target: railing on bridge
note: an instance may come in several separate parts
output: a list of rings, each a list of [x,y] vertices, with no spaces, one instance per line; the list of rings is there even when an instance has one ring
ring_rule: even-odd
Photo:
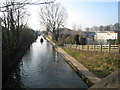
[[[78,50],[82,50],[93,51],[108,52],[120,53],[120,45],[83,45],[69,44],[64,44],[65,47],[74,49]]]

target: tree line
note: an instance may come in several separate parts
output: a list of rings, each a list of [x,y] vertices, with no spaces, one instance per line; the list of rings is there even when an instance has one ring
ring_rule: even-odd
[[[30,47],[31,43],[35,41],[37,37],[37,35],[35,33],[35,31],[28,27],[25,21],[27,13],[25,8],[26,4],[32,4],[30,5],[34,4],[32,3],[27,0],[23,0],[19,1],[15,0],[9,0],[5,2],[4,2],[2,7],[0,7],[2,14],[2,70],[3,68],[2,73],[3,77],[1,78],[3,79],[2,82],[4,88],[6,84],[5,84],[8,77],[10,77],[11,72],[12,73],[22,57],[25,53],[28,48]],[[52,1],[47,0],[49,1],[41,3],[35,3],[38,4],[48,4]]]
[[[98,26],[94,26],[90,28],[90,27],[85,28],[86,31],[120,31],[120,24],[119,23],[115,23],[115,24],[106,25],[104,26],[102,25]]]

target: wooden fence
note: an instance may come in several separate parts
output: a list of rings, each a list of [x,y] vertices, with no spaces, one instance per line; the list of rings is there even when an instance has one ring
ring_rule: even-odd
[[[120,53],[120,45],[83,45],[69,44],[64,44],[65,47],[69,48],[78,49],[76,50],[81,50],[94,51],[107,52],[111,52]]]

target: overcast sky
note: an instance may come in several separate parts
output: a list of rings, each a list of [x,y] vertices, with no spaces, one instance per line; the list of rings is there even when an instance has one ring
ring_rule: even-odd
[[[68,17],[67,21],[66,26],[67,27],[72,29],[74,24],[79,28],[85,29],[83,28],[87,27],[91,27],[95,25],[97,26],[102,25],[114,24],[114,23],[118,22],[118,1],[120,0],[56,0],[56,2],[60,2],[63,7],[65,8],[68,13]],[[35,30],[37,30],[41,28],[42,28],[42,27],[39,22],[39,14],[38,16],[40,6],[28,6],[28,12],[30,13],[30,17],[28,19],[28,25]]]

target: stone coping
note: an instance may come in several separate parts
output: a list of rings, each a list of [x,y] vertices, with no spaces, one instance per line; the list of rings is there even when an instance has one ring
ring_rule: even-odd
[[[91,85],[95,84],[101,80],[101,79],[97,77],[86,68],[75,59],[63,50],[63,49],[59,47],[58,48],[56,44],[52,42],[49,38],[46,37],[47,40],[54,46],[55,46],[56,51],[60,54],[71,67],[83,78],[86,82],[87,83],[91,86]]]

